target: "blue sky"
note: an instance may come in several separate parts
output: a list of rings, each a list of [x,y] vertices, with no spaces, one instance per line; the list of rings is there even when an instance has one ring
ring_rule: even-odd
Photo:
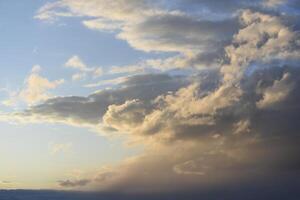
[[[43,66],[43,73],[47,73],[47,76],[51,79],[57,78],[60,73],[62,78],[71,74],[71,70],[64,69],[63,64],[73,55],[79,55],[85,60],[87,60],[89,65],[108,67],[112,65],[130,64],[135,62],[146,55],[141,52],[135,50],[129,47],[126,41],[116,40],[112,34],[88,30],[83,28],[81,24],[76,20],[65,20],[59,24],[43,23],[33,18],[38,8],[46,2],[44,1],[38,1],[33,3],[13,1],[2,3],[0,8],[4,18],[1,18],[1,23],[3,39],[1,42],[1,66],[10,66],[2,68],[1,72],[7,75],[2,81],[1,85],[7,85],[14,89],[24,81],[24,77],[29,73],[33,65],[37,64]],[[82,91],[82,88],[75,84],[70,86],[79,91],[78,94],[86,95],[91,91]],[[68,87],[60,88],[57,95],[68,94],[69,86]],[[116,51],[118,55],[118,59],[114,58]],[[75,95],[73,92],[68,95]],[[15,72],[18,68],[18,73]]]

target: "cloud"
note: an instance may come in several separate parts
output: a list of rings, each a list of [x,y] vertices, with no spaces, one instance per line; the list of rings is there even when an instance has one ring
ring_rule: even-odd
[[[191,16],[179,10],[167,10],[166,8],[160,7],[158,2],[142,1],[130,1],[130,3],[120,0],[113,3],[103,0],[84,1],[80,0],[75,2],[73,1],[64,0],[47,4],[38,11],[36,18],[43,20],[54,20],[60,17],[67,16],[83,16],[92,17],[92,19],[81,21],[88,28],[103,31],[115,31],[117,38],[125,40],[132,46],[137,49],[145,51],[174,52],[178,53],[180,57],[184,58],[186,61],[180,62],[183,67],[187,67],[201,65],[209,63],[206,55],[211,54],[223,56],[222,51],[224,45],[229,43],[233,34],[238,30],[238,24],[236,18],[228,18],[223,20],[201,19],[195,16]],[[166,68],[176,68],[182,66],[170,65]],[[206,57],[206,61],[202,64],[200,57]],[[212,58],[218,66],[217,59]]]
[[[23,121],[22,118],[26,119],[29,122],[43,120],[41,121],[57,122],[61,122],[69,124],[86,125],[90,125],[94,126],[100,124],[103,116],[106,112],[109,106],[115,104],[121,104],[127,100],[140,99],[145,101],[153,99],[163,93],[170,91],[175,91],[183,85],[188,84],[189,80],[184,77],[174,77],[164,74],[146,74],[144,75],[138,75],[129,77],[123,82],[121,87],[114,89],[106,89],[92,94],[86,97],[73,96],[65,97],[57,97],[47,100],[43,103],[29,108],[23,112],[18,112],[3,118],[9,118],[11,121],[13,117],[17,120]]]
[[[225,48],[229,60],[222,67],[220,73],[213,73],[208,76],[199,76],[197,82],[181,88],[174,92],[158,96],[150,102],[137,99],[126,101],[121,104],[110,105],[103,118],[105,124],[121,132],[125,132],[135,139],[140,137],[140,141],[150,145],[149,151],[143,156],[136,159],[125,167],[121,164],[122,172],[112,178],[113,188],[138,191],[151,187],[151,191],[156,191],[180,188],[181,184],[185,189],[201,185],[230,184],[237,184],[238,180],[249,180],[254,176],[258,176],[262,173],[272,177],[276,176],[283,176],[284,172],[296,173],[300,166],[299,160],[296,156],[299,149],[297,140],[299,127],[295,122],[299,116],[299,106],[295,103],[299,101],[299,58],[298,33],[285,25],[279,17],[247,10],[240,13],[243,26],[233,38],[232,44]],[[161,177],[157,182],[150,177]],[[206,178],[196,178],[192,175],[199,175]],[[130,180],[131,186],[125,185]],[[178,184],[179,176],[183,176]],[[143,169],[146,175],[139,171]],[[171,185],[174,180],[176,186]]]
[[[72,146],[72,143],[63,143],[57,144],[59,143],[51,143],[50,146],[50,153],[53,155],[60,153],[65,153],[69,151]]]
[[[39,75],[41,68],[41,67],[37,65],[32,68],[30,75],[26,78],[23,88],[21,91],[15,92],[12,93],[9,99],[2,102],[6,105],[12,106],[17,105],[19,101],[24,102],[27,104],[32,105],[46,100],[50,98],[51,96],[48,92],[48,90],[54,89],[65,82],[64,81],[63,79],[52,81],[50,81],[46,78]]]
[[[295,0],[255,0],[251,1],[245,0],[234,0],[220,1],[198,0],[177,0],[173,7],[178,9],[182,9],[186,10],[190,12],[199,14],[199,10],[201,10],[200,14],[203,18],[208,16],[221,18],[235,16],[239,10],[247,9],[258,10],[265,12],[285,12],[287,7],[290,10],[299,9],[299,3]]]
[[[59,185],[62,187],[71,188],[78,187],[82,187],[87,185],[91,182],[89,180],[85,179],[79,179],[81,180],[76,180],[72,181],[70,180],[58,181]]]
[[[128,2],[124,0],[119,0],[113,3],[107,0],[92,0],[87,2],[80,0],[78,1],[64,0],[62,1],[58,1],[46,4],[46,5],[39,9],[35,18],[46,20],[53,20],[58,17],[65,16],[79,16],[84,15],[92,17],[96,17],[105,19],[116,20],[114,21],[135,20],[139,16],[145,14],[150,11],[151,7],[149,7],[147,1],[141,0],[143,1],[135,0]],[[58,12],[55,10],[61,8],[64,12]]]
[[[79,1],[64,0],[45,5],[38,13],[37,18],[54,20],[62,15],[84,17],[84,25],[89,28],[110,31],[120,39],[126,40],[132,47],[147,52],[163,52],[172,53],[171,57],[145,60],[144,65],[164,69],[194,67],[196,73],[185,76],[173,76],[166,74],[146,74],[123,77],[86,86],[91,87],[106,83],[120,83],[117,87],[96,92],[86,97],[56,97],[29,108],[23,112],[13,113],[10,118],[23,118],[29,121],[42,120],[80,126],[86,125],[98,128],[99,133],[106,131],[106,135],[121,134],[126,135],[130,144],[144,144],[145,151],[142,155],[129,159],[95,173],[95,177],[88,177],[83,184],[67,180],[62,186],[73,187],[87,184],[105,191],[143,192],[195,191],[201,188],[213,188],[226,185],[237,186],[246,183],[270,183],[280,180],[288,174],[292,177],[299,177],[299,126],[297,122],[300,117],[300,86],[299,53],[300,45],[299,28],[292,19],[281,12],[282,6],[276,1],[240,1],[233,0],[227,1],[176,1],[176,5],[170,4],[168,10],[161,4],[152,4],[148,1],[118,1],[112,2],[103,0]],[[190,6],[203,6],[197,15]],[[200,69],[202,64],[209,64],[209,69]],[[118,68],[113,68],[111,73],[122,71]],[[261,8],[262,3],[270,4]],[[76,66],[85,66],[76,62]],[[284,5],[290,6],[292,1]],[[187,12],[187,6],[191,11]]]
[[[149,68],[155,63],[156,68],[166,69],[188,67],[220,67],[226,56],[224,49],[230,42],[241,26],[238,23],[237,17],[243,9],[251,9],[255,11],[271,12],[269,7],[276,7],[276,12],[285,12],[280,8],[285,5],[290,9],[300,7],[292,0],[285,1],[277,0],[264,0],[244,1],[231,0],[224,2],[219,2],[191,0],[186,1],[178,0],[173,3],[146,0],[125,2],[124,0],[119,0],[112,3],[106,0],[97,0],[87,1],[79,0],[75,2],[68,0],[62,0],[46,4],[38,11],[36,17],[41,20],[54,20],[66,16],[73,16],[74,17],[85,16],[93,19],[85,19],[81,22],[88,28],[103,31],[111,31],[115,34],[117,38],[125,40],[134,48],[148,52],[174,52],[178,54],[165,59],[159,59],[155,62],[150,62]]]
[[[72,80],[75,81],[84,79],[86,76],[86,74],[84,73],[77,73],[72,75]]]
[[[217,43],[220,44],[225,42],[230,39],[237,27],[237,23],[232,19],[221,21],[198,20],[188,16],[183,15],[179,13],[169,13],[149,17],[137,25],[133,26],[125,27],[118,37],[122,38],[129,42],[133,47],[147,51],[172,51],[185,53],[187,51],[200,51],[201,47],[210,49],[213,47],[217,47]]]
[[[237,31],[238,25],[237,20],[233,18],[222,20],[202,20],[181,14],[182,13],[164,13],[162,14],[148,17],[143,21],[138,24],[124,27],[122,32],[118,33],[118,38],[125,40],[134,48],[148,52],[173,52],[178,53],[178,55],[163,59],[149,61],[145,64],[151,64],[149,66],[159,69],[194,67],[208,67],[203,64],[210,63],[209,66],[220,66],[220,60],[223,56],[222,51],[224,45],[229,43],[233,34]],[[219,59],[214,57],[210,59],[205,55],[209,54],[218,55]],[[206,57],[206,61],[199,59],[196,59],[200,57]]]
[[[107,111],[103,117],[104,122],[115,129],[121,130],[124,131],[132,130],[133,128],[131,127],[136,127],[142,123],[147,113],[147,110],[143,104],[143,103],[136,99],[128,101],[121,105],[111,105],[109,106]]]
[[[144,70],[145,70],[143,66],[135,65],[131,65],[127,66],[112,66],[109,71],[109,74],[119,74],[128,73],[132,74],[144,72]]]
[[[214,94],[218,89],[220,82],[214,83],[212,78],[218,74],[202,75],[198,85],[193,84],[170,94],[161,96],[153,102],[140,99],[127,100],[120,104],[110,105],[103,118],[104,122],[121,132],[126,132],[134,139],[147,145],[144,154],[124,161],[119,164],[95,173],[95,177],[90,177],[90,186],[106,191],[141,192],[184,191],[204,187],[216,187],[223,184],[234,186],[243,182],[253,181],[253,176],[256,181],[263,179],[271,181],[272,177],[284,177],[286,173],[296,173],[300,166],[297,156],[299,149],[297,132],[300,128],[296,121],[299,116],[299,107],[297,103],[300,98],[299,94],[300,72],[298,68],[292,67],[273,67],[256,71],[240,83],[241,97],[229,104],[221,99],[227,97],[224,93],[219,96]],[[257,91],[265,91],[283,78],[290,74],[288,79],[294,86],[276,109],[262,109],[256,105],[264,97]],[[209,97],[219,99],[221,103],[208,99],[206,105],[215,105],[215,107],[207,108],[203,106],[198,110],[192,101],[200,102]],[[196,109],[192,110],[185,109],[190,105]],[[175,103],[179,104],[178,108]]]
[[[287,60],[295,60],[299,59],[299,33],[291,30],[292,29],[285,25],[279,17],[264,14],[248,10],[244,10],[241,15],[241,19],[245,26],[234,36],[233,45],[226,47],[226,51],[230,64],[223,66],[222,70],[224,74],[224,79],[233,80],[239,80],[243,75],[252,62],[255,65],[265,65],[271,61],[280,60],[284,63]]]
[[[82,60],[79,56],[75,55],[74,55],[66,61],[65,66],[69,68],[72,68],[80,72],[78,72],[72,75],[72,80],[75,81],[81,80],[87,78],[85,77],[90,76],[94,78],[97,78],[103,75],[103,69],[100,67],[88,67]]]
[[[263,96],[261,100],[256,103],[257,107],[262,108],[266,108],[276,105],[276,103],[283,101],[289,94],[289,93],[292,89],[293,86],[291,82],[290,84],[289,81],[291,75],[288,73],[285,74],[284,73],[282,79],[278,80],[275,80],[272,86],[265,88],[263,92],[262,90],[262,96]]]
[[[274,8],[281,5],[285,4],[287,1],[288,0],[265,0],[264,2],[263,0],[263,5],[267,7]]]
[[[99,18],[98,19],[86,20],[82,22],[84,26],[88,27],[90,29],[106,31],[115,31],[121,28],[122,27],[122,23],[118,23],[110,20],[106,20]]]
[[[11,185],[12,183],[13,182],[7,181],[0,181],[0,185]]]
[[[124,76],[126,77],[120,76],[122,77],[119,77],[111,79],[107,79],[101,80],[97,82],[91,83],[84,85],[84,87],[89,88],[93,88],[101,86],[104,86],[117,85],[121,84],[126,81],[128,77]]]
[[[229,0],[225,2],[223,1],[219,1],[199,0],[178,0],[178,5],[182,7],[194,8],[196,7],[197,9],[202,8],[204,14],[215,15],[228,16],[234,15],[237,10],[243,9],[251,7],[255,7],[259,5],[260,5],[261,0],[254,0],[250,2],[246,0]]]
[[[74,68],[79,70],[82,71],[89,71],[89,70],[86,65],[77,55],[75,55],[71,57],[65,64],[66,67]]]

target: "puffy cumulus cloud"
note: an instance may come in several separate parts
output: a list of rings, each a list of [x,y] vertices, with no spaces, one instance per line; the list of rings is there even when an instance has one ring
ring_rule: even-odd
[[[65,82],[62,78],[61,80],[50,81],[46,78],[39,75],[41,68],[40,66],[34,66],[31,71],[30,75],[25,80],[23,89],[17,92],[13,92],[8,100],[5,100],[3,103],[6,105],[13,106],[17,104],[21,101],[31,105],[44,101],[50,98],[51,96],[48,92],[48,90],[53,89],[54,89]]]
[[[126,101],[124,104],[120,105],[109,105],[108,110],[103,118],[104,122],[110,125],[114,125],[114,127],[118,127],[119,130],[130,130],[132,126],[133,127],[142,123],[146,114],[147,110],[144,105],[140,102],[138,100],[134,99],[135,100]]]
[[[128,100],[123,103],[109,106],[103,118],[104,122],[121,132],[125,132],[139,141],[147,144],[145,154],[124,161],[118,165],[105,168],[97,172],[95,176],[89,178],[91,187],[106,191],[139,192],[193,191],[198,188],[217,187],[224,184],[235,186],[242,183],[267,181],[277,181],[288,174],[297,174],[300,166],[298,155],[299,150],[298,135],[299,126],[296,122],[299,117],[299,108],[298,104],[299,98],[300,70],[296,67],[273,67],[259,70],[240,82],[240,97],[231,103],[222,103],[209,100],[215,108],[204,109],[186,110],[183,103],[179,102],[182,98],[186,98],[184,102],[188,106],[190,102],[206,98],[216,91],[222,82],[214,82],[212,78],[215,74],[207,78],[200,78],[201,82],[197,85],[193,84],[168,95],[163,95],[151,102],[138,99]],[[276,109],[262,109],[256,104],[265,98],[259,91],[265,91],[287,78],[295,86],[289,92],[277,105]],[[231,92],[227,93],[214,98],[224,98]],[[174,102],[178,102],[180,106],[173,108]],[[285,90],[285,88],[278,87],[278,94],[280,89]],[[189,94],[193,91],[194,95]]]
[[[111,105],[103,117],[104,124],[120,131],[126,131],[135,135],[144,136],[155,136],[169,140],[176,139],[191,139],[200,138],[222,133],[243,135],[253,132],[258,134],[266,130],[254,130],[251,126],[257,126],[257,119],[276,111],[281,115],[285,112],[289,113],[291,110],[290,106],[285,105],[286,101],[297,102],[294,98],[298,99],[296,85],[299,84],[297,75],[289,76],[285,74],[298,74],[299,70],[292,68],[283,69],[278,67],[265,70],[260,70],[241,82],[239,87],[226,87],[217,82],[212,82],[212,77],[207,79],[203,78],[200,83],[191,85],[180,89],[176,92],[159,96],[153,101],[147,102],[140,100],[136,100],[128,101],[118,105]],[[291,126],[293,122],[292,123],[286,126]]]
[[[164,132],[166,133],[169,126],[173,129],[172,127],[175,126],[179,127],[183,124],[200,124],[213,123],[210,117],[212,113],[221,108],[228,106],[234,101],[233,96],[237,94],[233,91],[231,96],[224,97],[224,93],[229,92],[226,88],[222,88],[216,93],[212,92],[218,84],[218,77],[216,71],[208,71],[208,72],[200,74],[197,78],[200,83],[194,83],[173,93],[170,90],[169,94],[165,94],[157,97],[151,101],[143,101],[140,99],[136,99],[117,105],[111,105],[105,114],[103,120],[105,124],[119,130],[126,130],[130,132],[135,132],[141,134],[153,134],[159,132]],[[201,113],[202,117],[197,117],[197,113]]]
[[[282,61],[283,64],[287,61],[299,60],[299,33],[284,24],[280,17],[264,14],[257,12],[253,12],[249,10],[246,10],[241,13],[241,19],[245,27],[239,30],[239,31],[234,37],[233,44],[225,48],[230,64],[222,66],[222,71],[224,74],[224,79],[230,81],[241,79],[247,68],[249,68],[250,64],[257,65],[265,65],[275,60]]]

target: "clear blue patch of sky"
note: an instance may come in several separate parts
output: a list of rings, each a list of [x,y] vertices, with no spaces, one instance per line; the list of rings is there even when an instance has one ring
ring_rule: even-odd
[[[136,50],[129,46],[127,42],[115,38],[115,33],[102,32],[88,29],[82,25],[80,18],[62,18],[56,23],[47,23],[33,18],[35,14],[40,7],[47,2],[43,0],[31,1],[10,0],[10,1],[0,1],[0,27],[1,31],[0,48],[0,72],[3,78],[0,81],[0,87],[7,87],[12,90],[18,89],[23,83],[25,78],[31,70],[32,66],[37,64],[43,67],[42,74],[51,80],[64,78],[70,80],[73,71],[64,67],[64,63],[73,55],[78,55],[91,67],[102,67],[107,68],[111,66],[134,64],[146,58],[155,58],[165,56],[164,54],[148,53]],[[76,83],[72,85],[69,84],[58,89],[58,95],[87,95],[90,90],[86,90]]]

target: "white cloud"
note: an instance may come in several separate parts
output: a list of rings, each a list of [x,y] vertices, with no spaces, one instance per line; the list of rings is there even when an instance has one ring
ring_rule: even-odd
[[[119,0],[113,2],[109,0],[91,0],[87,1],[79,0],[74,1],[70,0],[55,1],[57,2],[48,3],[39,9],[35,17],[42,20],[54,20],[58,17],[79,16],[85,15],[86,16],[102,18],[108,20],[121,21],[134,20],[138,20],[140,16],[146,14],[147,12],[151,12],[151,9],[144,0],[132,0],[129,2],[125,0]],[[56,11],[60,9],[64,11]]]
[[[72,75],[72,80],[75,81],[82,80],[89,76],[95,78],[97,78],[103,75],[103,69],[100,67],[88,67],[79,56],[75,55],[74,55],[70,58],[69,58],[65,64],[66,67],[72,68],[79,71]]]
[[[109,71],[108,73],[113,74],[118,74],[127,73],[131,74],[140,73],[144,72],[145,69],[144,66],[140,65],[129,65],[127,66],[112,66]]]
[[[70,58],[68,60],[65,64],[66,67],[68,67],[80,70],[81,71],[89,71],[89,68],[87,68],[86,64],[82,61],[80,57],[76,55],[75,55]]]
[[[86,20],[82,22],[84,25],[90,29],[100,30],[107,31],[114,31],[120,29],[122,26],[122,24],[120,23],[108,20],[106,20],[99,18],[101,19]]]
[[[291,60],[300,58],[300,52],[298,48],[294,48],[294,46],[298,46],[300,39],[299,33],[293,31],[287,26],[283,22],[280,17],[265,14],[248,10],[246,10],[241,12],[241,20],[245,27],[240,30],[234,37],[233,41],[233,45],[226,47],[226,52],[231,64],[223,66],[222,71],[224,74],[224,79],[231,82],[238,81],[243,77],[245,70],[249,67],[251,62],[256,62],[259,67],[260,62],[261,64],[276,60]]]
[[[76,73],[72,75],[72,80],[74,81],[83,80],[86,76],[86,74],[84,73]]]
[[[97,78],[103,75],[104,74],[104,70],[100,67],[98,67],[94,69],[93,76],[95,78]]]
[[[49,146],[50,149],[49,150],[51,155],[54,155],[60,153],[65,153],[69,152],[72,147],[72,143],[50,143]]]
[[[119,77],[111,79],[103,80],[101,80],[95,83],[86,84],[84,87],[91,88],[102,86],[104,86],[117,85],[122,83],[126,81],[128,77],[126,76],[124,77]]]
[[[64,81],[63,79],[52,81],[50,81],[46,78],[39,75],[41,68],[41,67],[37,65],[32,68],[31,73],[25,80],[23,89],[21,89],[21,91],[16,92],[12,92],[9,99],[5,100],[3,103],[6,105],[11,106],[15,106],[19,101],[24,102],[27,104],[32,105],[46,100],[52,96],[52,95],[48,93],[48,90],[54,89],[65,82]]]

